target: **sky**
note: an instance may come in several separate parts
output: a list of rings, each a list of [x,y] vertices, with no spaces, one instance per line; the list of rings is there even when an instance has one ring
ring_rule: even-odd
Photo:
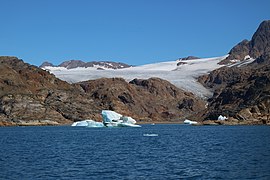
[[[139,65],[171,60],[191,55],[201,57],[213,57],[226,55],[232,47],[244,39],[250,39],[262,20],[270,20],[270,0],[264,0],[42,0],[0,0],[0,56],[16,56],[26,62],[37,66],[46,60],[56,65],[66,60],[101,61],[107,60],[111,61],[122,62],[133,65]]]

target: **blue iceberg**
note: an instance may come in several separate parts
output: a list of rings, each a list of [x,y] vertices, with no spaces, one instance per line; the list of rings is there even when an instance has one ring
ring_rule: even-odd
[[[136,125],[136,120],[133,119],[133,118],[125,116],[122,115],[113,111],[107,110],[103,110],[102,112],[103,122],[104,126],[109,127],[141,127],[140,125]]]
[[[75,122],[70,126],[76,126],[93,127],[141,127],[141,126],[136,124],[136,120],[130,117],[124,116],[120,114],[113,111],[107,110],[103,110],[101,114],[102,114],[103,122],[97,122],[93,120],[86,120]]]

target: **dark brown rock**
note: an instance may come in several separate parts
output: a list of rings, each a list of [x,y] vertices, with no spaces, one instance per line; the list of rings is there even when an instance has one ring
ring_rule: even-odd
[[[125,115],[130,115],[138,119],[148,121],[152,120],[155,121],[174,121],[183,119],[192,114],[205,108],[204,102],[200,99],[196,98],[193,94],[182,91],[167,81],[157,78],[151,78],[147,80],[135,79],[128,83],[123,79],[119,78],[108,79],[104,78],[96,80],[83,82],[79,83],[85,91],[87,95],[95,99],[96,102],[99,102],[103,109],[108,109],[113,110]]]
[[[209,75],[201,77],[200,80],[205,86],[213,89],[214,93],[213,97],[209,99],[209,108],[204,115],[204,119],[216,119],[220,115],[224,115],[239,120],[239,124],[267,124],[269,120],[267,120],[267,116],[269,116],[270,102],[270,59],[268,55],[262,55],[253,63],[247,66],[239,67],[233,67],[229,68],[227,67],[221,68],[210,73]]]
[[[270,52],[270,20],[268,20],[262,22],[253,36],[251,40],[252,41],[245,40],[233,47],[229,53],[229,55],[226,59],[221,62],[221,64],[226,64],[230,63],[230,60],[234,60],[236,59],[241,61],[245,59],[245,57],[249,55],[250,57],[255,59],[258,58],[264,54],[266,54]]]
[[[228,58],[222,63],[226,63],[233,59],[243,60],[247,54],[251,56],[251,57],[256,58],[254,62],[250,64],[238,67],[234,66],[232,67],[225,67],[212,71],[210,74],[199,77],[199,81],[205,86],[212,89],[214,93],[213,97],[209,99],[209,107],[205,113],[199,114],[206,120],[216,120],[219,115],[227,116],[230,119],[223,123],[232,124],[269,124],[270,108],[270,29],[270,21],[263,21],[253,36],[251,41],[244,40],[232,49]]]

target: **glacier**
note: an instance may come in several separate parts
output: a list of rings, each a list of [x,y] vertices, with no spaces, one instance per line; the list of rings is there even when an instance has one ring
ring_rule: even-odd
[[[132,67],[121,69],[111,70],[113,69],[98,70],[94,67],[82,68],[68,69],[61,67],[44,67],[44,69],[52,73],[57,77],[70,83],[74,83],[82,81],[93,80],[100,78],[109,78],[118,77],[123,78],[127,81],[130,81],[136,78],[141,79],[145,79],[153,77],[157,77],[166,80],[170,82],[179,88],[188,91],[192,92],[200,97],[209,97],[213,94],[196,80],[201,75],[206,74],[215,69],[222,67],[223,65],[217,64],[228,56],[227,54],[226,56],[189,60],[174,60]],[[182,64],[178,66],[177,65],[180,61]]]

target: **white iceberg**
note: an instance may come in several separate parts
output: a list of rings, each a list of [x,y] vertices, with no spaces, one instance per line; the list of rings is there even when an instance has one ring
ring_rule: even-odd
[[[141,127],[140,125],[136,125],[136,120],[130,117],[124,116],[120,114],[113,111],[107,110],[103,110],[102,113],[103,122],[97,122],[93,120],[86,120],[75,122],[70,126],[76,126],[93,127]]]
[[[94,121],[95,120],[84,120],[82,121],[75,122],[70,126],[77,126],[92,127],[104,127],[103,123]]]
[[[218,120],[223,120],[221,121],[226,120],[229,119],[225,116],[220,115],[218,118]]]
[[[132,119],[134,118],[124,116],[120,114],[113,111],[107,110],[103,110],[102,112],[103,122],[104,126],[109,127],[141,127],[140,125],[136,125],[136,120]]]
[[[193,124],[197,124],[197,122],[196,121],[192,121],[187,119],[184,121],[184,124],[191,124],[189,125]]]
[[[143,136],[151,137],[155,137],[159,135],[157,134],[143,134]]]

